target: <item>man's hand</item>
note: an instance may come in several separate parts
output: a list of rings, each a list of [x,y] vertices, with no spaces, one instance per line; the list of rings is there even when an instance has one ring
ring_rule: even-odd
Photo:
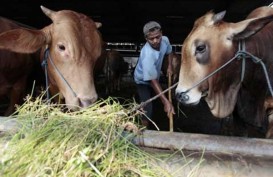
[[[161,94],[160,97],[161,100],[164,106],[164,110],[167,114],[169,118],[170,114],[175,114],[173,105],[172,104],[166,97],[165,94]],[[155,80],[151,80],[151,84],[156,94],[160,94],[162,91],[162,89],[158,81],[159,80],[153,79]]]
[[[166,101],[164,104],[164,110],[167,114],[168,117],[170,117],[170,114],[175,114],[174,108],[171,102],[170,101]]]

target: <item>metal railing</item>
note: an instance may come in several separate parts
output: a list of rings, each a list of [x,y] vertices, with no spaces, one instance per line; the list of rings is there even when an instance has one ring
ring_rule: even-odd
[[[123,55],[129,55],[134,56],[139,55],[140,51],[144,44],[145,43],[135,43],[125,42],[121,43],[117,42],[107,42],[107,50],[114,49],[118,51],[123,53]],[[181,50],[182,46],[181,44],[171,44],[172,46],[173,51],[178,54],[181,54]]]

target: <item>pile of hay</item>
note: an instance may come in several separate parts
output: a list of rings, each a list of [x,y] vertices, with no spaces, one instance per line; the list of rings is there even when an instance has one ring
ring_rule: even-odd
[[[16,120],[20,126],[19,130],[14,134],[1,137],[2,141],[9,138],[4,150],[0,154],[0,176],[4,177],[27,176],[66,176],[77,177],[75,176],[122,177],[147,176],[151,177],[166,176],[170,176],[168,173],[153,163],[156,159],[130,142],[130,138],[135,135],[131,133],[124,134],[124,125],[127,123],[135,123],[134,116],[127,116],[128,109],[123,106],[116,100],[112,98],[99,101],[94,105],[84,110],[76,112],[63,112],[61,106],[50,104],[45,104],[41,98],[38,98],[33,101],[28,97],[26,101],[18,110],[16,116]]]

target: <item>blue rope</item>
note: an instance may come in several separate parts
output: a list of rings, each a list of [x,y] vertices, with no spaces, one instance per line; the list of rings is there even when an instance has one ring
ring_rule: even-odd
[[[48,71],[47,67],[48,65],[48,60],[47,62],[48,58],[50,62],[59,75],[63,81],[68,87],[71,91],[74,96],[77,97],[76,93],[74,91],[70,85],[67,81],[63,76],[52,60],[49,53],[49,48],[47,48],[44,52],[44,58],[41,65],[45,68],[46,85],[47,91],[47,100],[51,99],[50,98],[49,87],[48,79],[49,81],[48,76]]]
[[[47,48],[44,52],[44,58],[41,64],[45,71],[46,88],[47,92],[46,90],[47,96],[47,102],[50,98],[49,88],[48,77],[48,70],[47,68],[48,64],[47,60],[49,53],[49,49]]]

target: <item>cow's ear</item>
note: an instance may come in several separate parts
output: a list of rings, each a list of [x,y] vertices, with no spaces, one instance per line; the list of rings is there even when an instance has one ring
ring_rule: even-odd
[[[263,28],[264,26],[273,21],[273,15],[269,15],[271,16],[268,16],[260,18],[254,18],[246,20],[236,23],[235,23],[231,25],[233,30],[232,29],[233,35],[233,39],[236,40],[244,39],[249,37],[255,34]]]
[[[46,44],[46,38],[44,32],[40,31],[40,30],[20,29],[14,29],[16,30],[11,30],[0,34],[0,47],[1,49],[5,49],[16,52],[23,53],[32,53],[36,52],[39,49],[45,44]]]
[[[100,28],[102,25],[103,24],[99,22],[95,22],[97,28]]]

